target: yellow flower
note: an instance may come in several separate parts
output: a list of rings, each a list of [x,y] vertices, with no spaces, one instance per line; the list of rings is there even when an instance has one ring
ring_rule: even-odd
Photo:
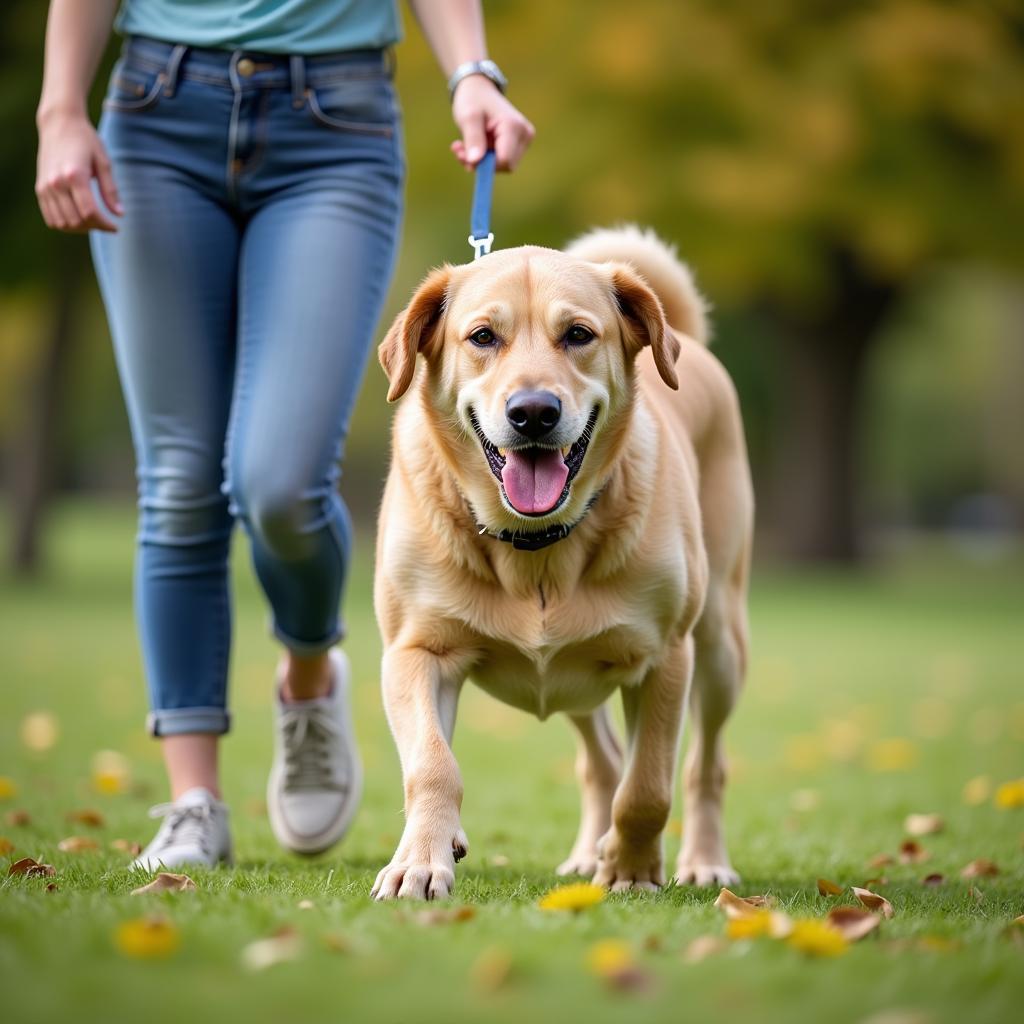
[[[1024,807],[1024,777],[1006,782],[999,786],[995,794],[995,805],[1002,809],[1011,809]]]
[[[909,770],[917,760],[918,752],[916,746],[911,742],[903,738],[896,737],[880,740],[871,745],[867,752],[867,760],[868,768],[873,771],[883,773]]]
[[[176,952],[180,944],[180,935],[175,925],[164,917],[151,916],[137,919],[126,920],[119,925],[115,935],[115,943],[122,954],[130,957],[147,959],[169,957]]]
[[[849,942],[839,930],[824,921],[812,919],[796,920],[785,941],[793,947],[807,954],[817,956],[836,956],[847,952]]]
[[[991,782],[988,776],[983,775],[972,778],[965,784],[962,795],[964,803],[970,806],[977,806],[987,801],[991,792]]]
[[[600,903],[604,899],[605,891],[602,887],[589,883],[577,883],[557,887],[549,891],[538,903],[540,909],[552,911],[567,911],[578,912]]]
[[[757,910],[747,915],[727,920],[726,934],[729,939],[736,940],[752,939],[771,935],[771,912],[764,910]]]
[[[601,977],[612,977],[620,975],[634,966],[634,958],[630,946],[621,940],[613,939],[605,939],[591,946],[587,952],[586,961],[588,968],[592,973]]]
[[[0,855],[5,855],[14,851],[15,845],[5,837],[0,837]]]
[[[131,780],[131,772],[128,760],[121,753],[114,751],[100,751],[92,758],[92,782],[94,787],[98,792],[109,795],[115,795],[126,791],[129,787]]]
[[[14,780],[6,776],[0,776],[0,799],[11,799],[17,795],[18,789]]]

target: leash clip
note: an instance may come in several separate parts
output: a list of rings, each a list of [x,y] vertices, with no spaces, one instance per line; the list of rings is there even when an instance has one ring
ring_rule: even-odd
[[[490,253],[493,245],[494,237],[493,232],[489,232],[485,237],[478,238],[471,235],[468,238],[468,242],[474,251],[474,261]]]

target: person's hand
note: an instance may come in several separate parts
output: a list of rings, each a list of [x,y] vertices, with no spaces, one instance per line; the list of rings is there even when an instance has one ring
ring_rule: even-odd
[[[100,207],[95,198],[91,183],[96,178],[104,204],[115,215],[123,213],[112,171],[110,159],[96,131],[85,115],[55,115],[41,119],[39,127],[39,144],[35,190],[42,216],[49,227],[66,232],[82,233],[94,229],[116,233],[118,227]]]
[[[452,143],[451,150],[459,161],[469,170],[473,169],[488,149],[495,149],[497,170],[512,171],[524,154],[535,134],[534,126],[507,100],[494,83],[484,76],[475,73],[463,79],[456,87],[452,105],[453,117],[462,134],[462,138]]]

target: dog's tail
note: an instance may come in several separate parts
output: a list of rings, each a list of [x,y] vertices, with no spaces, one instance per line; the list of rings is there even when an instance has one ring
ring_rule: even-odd
[[[661,302],[670,326],[706,345],[709,336],[708,305],[697,289],[690,268],[680,260],[674,247],[662,240],[650,229],[644,230],[634,225],[624,225],[616,228],[595,229],[574,240],[565,250],[571,255],[590,262],[621,261],[632,265],[650,285]]]

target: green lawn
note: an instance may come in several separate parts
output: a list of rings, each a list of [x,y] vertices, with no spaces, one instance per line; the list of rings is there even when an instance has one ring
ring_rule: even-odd
[[[927,1021],[1009,1021],[1024,1005],[1024,930],[1006,927],[1024,911],[1024,811],[964,803],[962,787],[977,775],[998,784],[1024,775],[1024,571],[1020,561],[982,566],[959,562],[948,552],[902,558],[883,574],[756,575],[753,599],[753,660],[748,689],[729,734],[734,766],[726,816],[742,895],[769,893],[792,916],[821,916],[836,902],[816,894],[817,876],[856,886],[881,873],[896,916],[840,957],[812,959],[772,939],[737,943],[695,964],[682,954],[696,936],[725,934],[712,892],[668,888],[658,895],[618,895],[575,917],[546,913],[535,906],[575,835],[576,805],[571,734],[563,722],[537,723],[470,690],[463,701],[455,743],[466,783],[464,822],[472,850],[459,869],[454,904],[476,907],[467,921],[424,922],[418,905],[374,905],[367,896],[376,871],[389,859],[402,826],[399,767],[377,696],[378,641],[370,604],[370,546],[361,547],[347,606],[359,728],[367,779],[363,810],[342,848],[308,862],[276,849],[261,804],[270,755],[269,700],[273,655],[240,537],[237,543],[237,620],[233,683],[234,731],[223,746],[227,798],[233,810],[238,868],[194,875],[198,893],[131,898],[127,856],[107,848],[111,839],[148,840],[147,806],[164,797],[156,746],[143,735],[144,697],[130,612],[131,511],[76,504],[54,517],[49,572],[32,586],[0,581],[0,771],[18,790],[0,804],[0,834],[16,847],[0,863],[28,855],[55,865],[56,878],[0,880],[0,984],[4,1021],[182,1021],[194,1017],[267,1021],[499,1021],[747,1018],[752,1021],[858,1021],[894,1009]],[[128,959],[113,943],[120,922],[148,913],[164,914],[180,933],[180,948],[164,960]],[[931,855],[926,863],[870,868],[874,854],[897,851],[911,812],[940,812],[946,830],[919,840]],[[587,967],[590,947],[608,938],[629,944],[644,984],[619,991]],[[286,925],[297,929],[302,945],[297,959],[254,974],[241,965],[242,948]],[[104,748],[128,758],[134,782],[129,793],[103,796],[93,789],[91,761]],[[34,710],[53,713],[61,731],[51,750],[31,752],[20,738],[23,718]],[[960,868],[979,856],[997,862],[999,876],[964,882]],[[92,834],[103,852],[61,853],[56,843],[70,834]],[[66,820],[69,810],[98,809],[107,823],[92,829]],[[7,815],[20,808],[32,815],[29,825],[12,825]],[[667,853],[674,858],[680,825],[674,816]],[[935,889],[920,883],[932,871],[947,879]]]

